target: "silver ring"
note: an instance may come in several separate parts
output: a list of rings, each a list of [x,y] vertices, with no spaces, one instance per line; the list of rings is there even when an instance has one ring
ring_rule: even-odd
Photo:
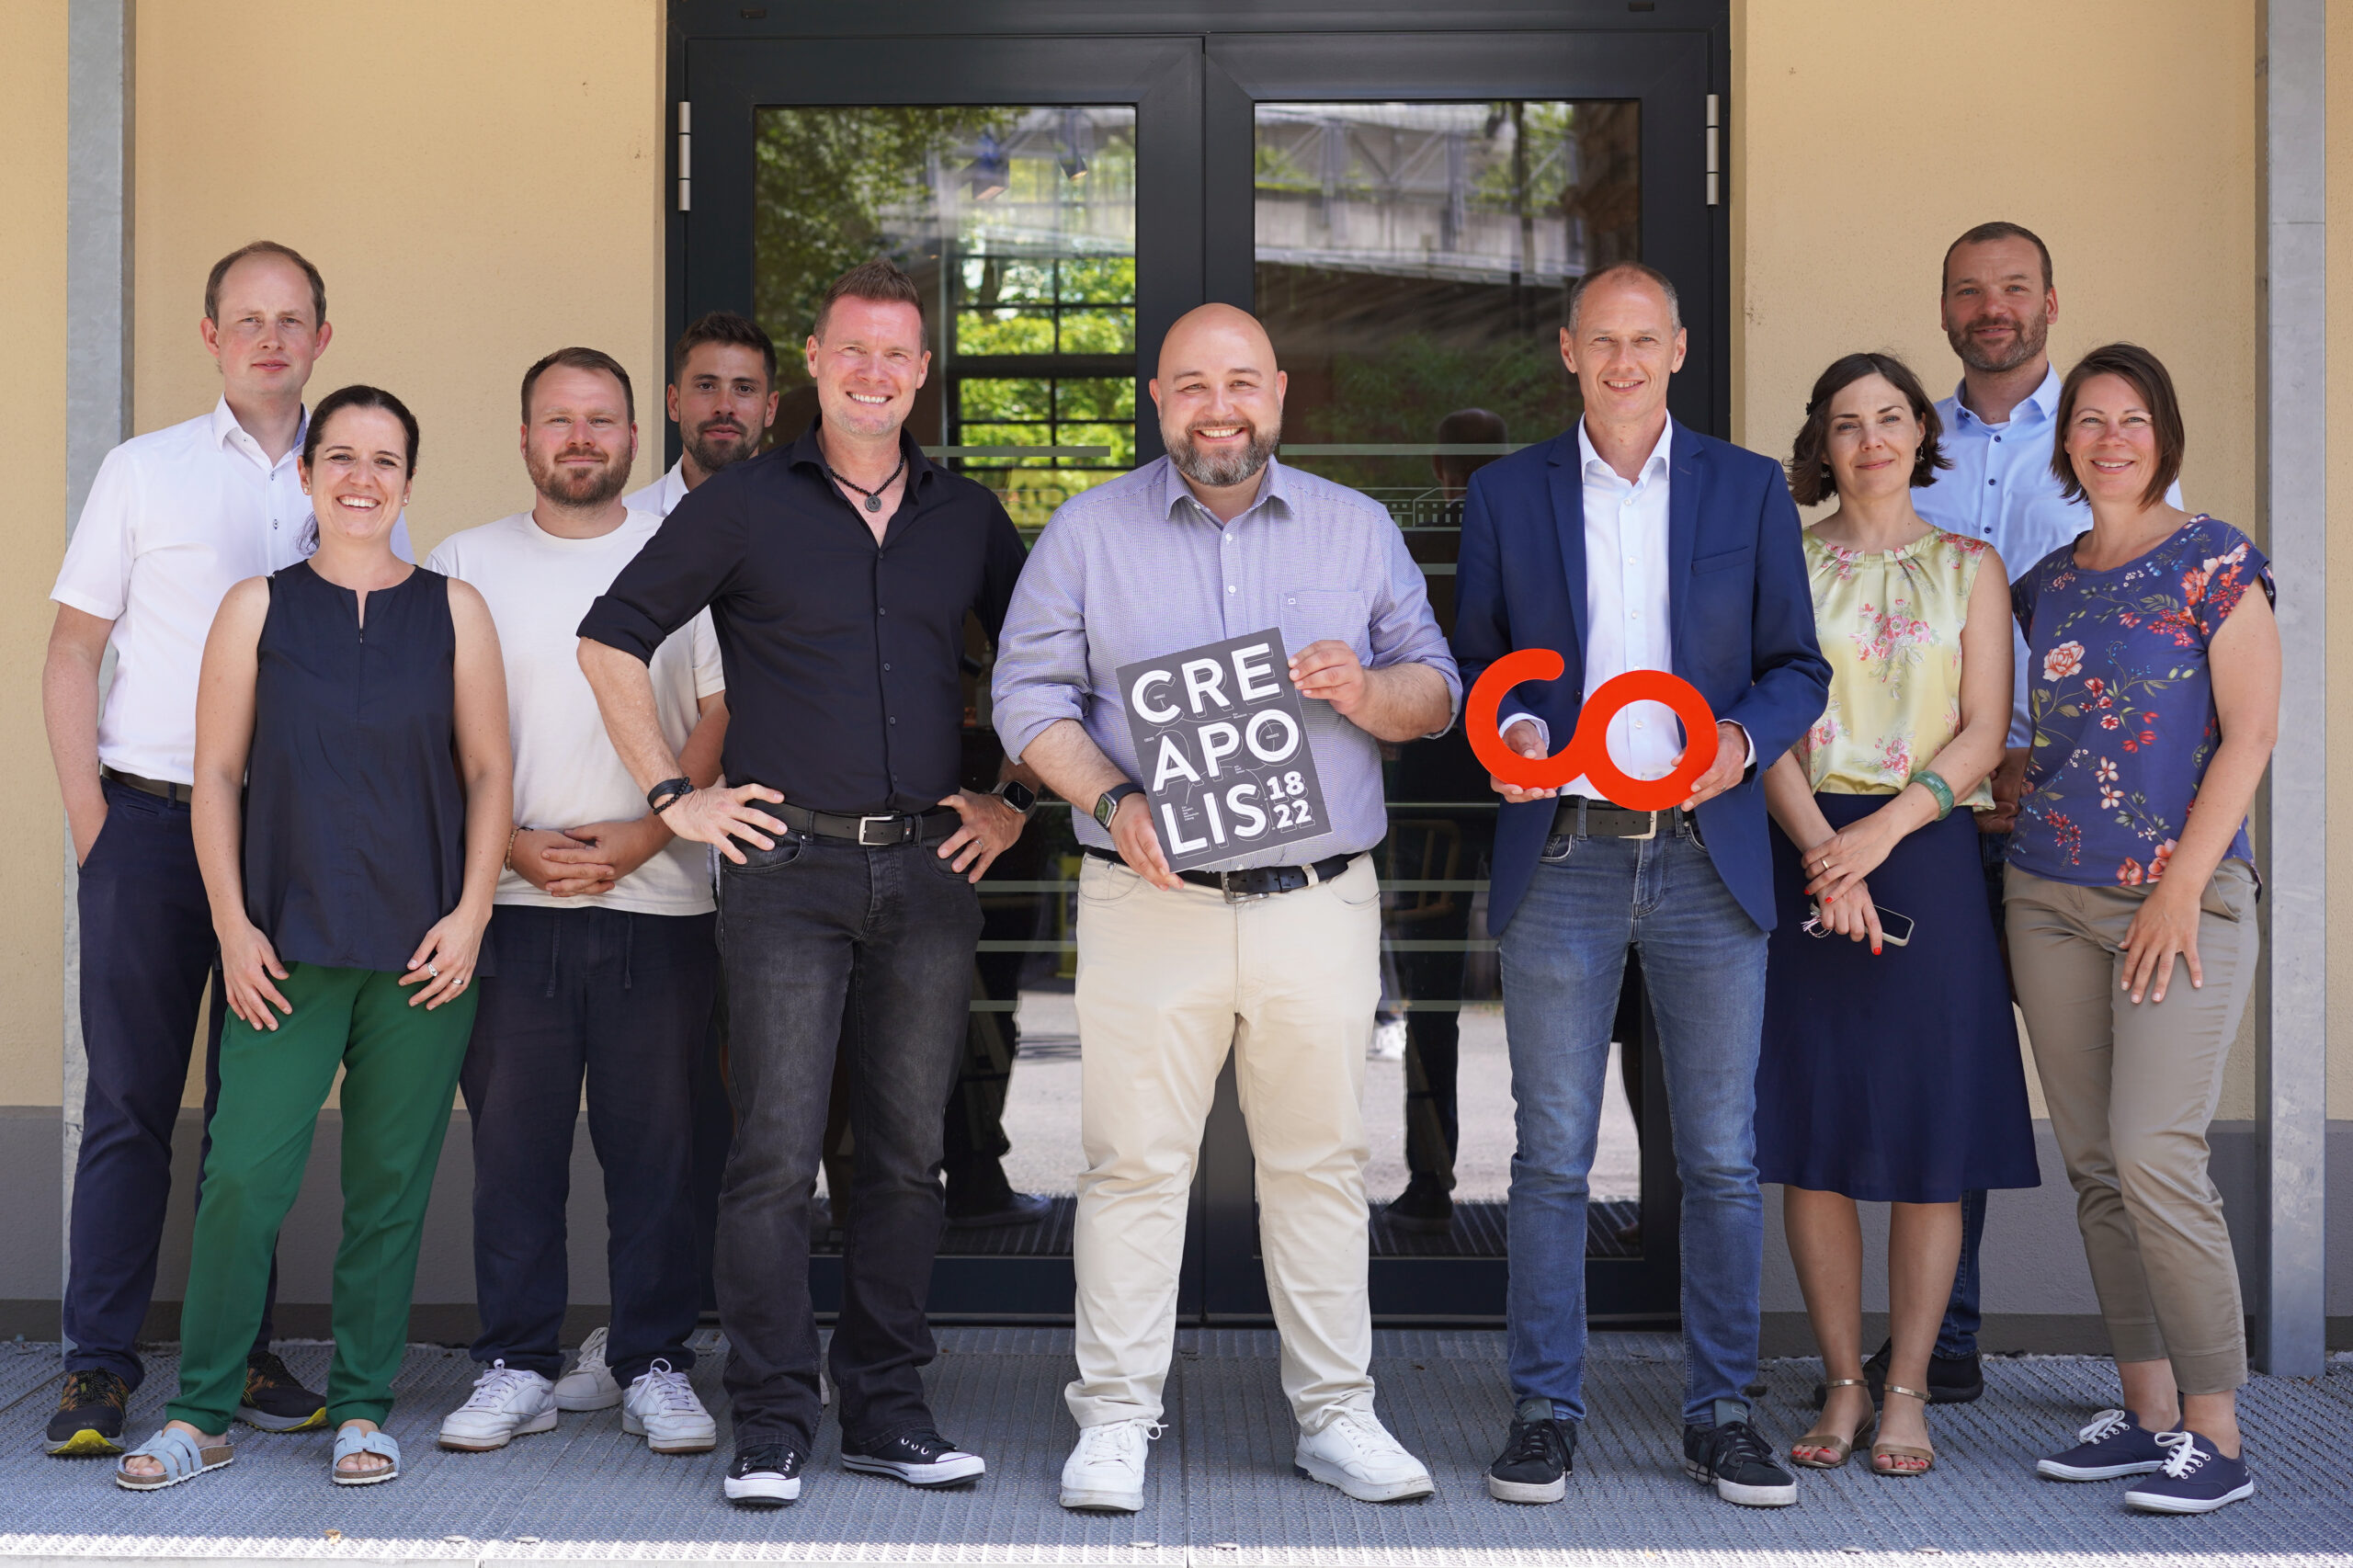
[[[439,973],[437,964],[429,961],[427,965],[428,978],[438,979]]]

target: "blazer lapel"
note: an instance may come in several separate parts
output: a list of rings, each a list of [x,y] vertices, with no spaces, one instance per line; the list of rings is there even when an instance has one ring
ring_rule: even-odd
[[[1685,619],[1690,597],[1687,590],[1695,556],[1700,510],[1701,467],[1698,443],[1678,425],[1675,426],[1669,449],[1669,609],[1675,652],[1678,656],[1685,641]]]
[[[1549,472],[1555,526],[1563,566],[1569,608],[1574,629],[1578,668],[1582,666],[1588,629],[1586,563],[1582,509],[1582,478],[1577,440],[1573,430],[1557,440]]]

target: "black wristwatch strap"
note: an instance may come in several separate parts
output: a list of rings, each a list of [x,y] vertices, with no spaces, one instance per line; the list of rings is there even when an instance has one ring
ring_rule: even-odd
[[[1095,803],[1093,813],[1098,823],[1108,831],[1119,802],[1127,796],[1144,793],[1140,786],[1131,781],[1124,780],[1106,790]]]
[[[658,815],[669,806],[693,791],[691,781],[685,778],[675,778],[659,782],[646,792],[646,799],[650,811]]]

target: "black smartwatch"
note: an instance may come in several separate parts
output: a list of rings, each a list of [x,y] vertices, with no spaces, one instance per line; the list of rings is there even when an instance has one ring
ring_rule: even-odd
[[[1142,788],[1133,782],[1125,780],[1104,790],[1093,807],[1093,816],[1108,832],[1120,801],[1128,796],[1144,793]]]
[[[1017,780],[1009,778],[1000,782],[992,792],[1027,819],[1038,804],[1036,792]]]

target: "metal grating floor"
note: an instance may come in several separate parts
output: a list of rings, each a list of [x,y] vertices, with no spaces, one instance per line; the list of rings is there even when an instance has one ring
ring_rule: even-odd
[[[1597,1335],[1587,1375],[1592,1413],[1564,1505],[1518,1509],[1488,1501],[1480,1480],[1506,1419],[1499,1333],[1386,1330],[1377,1336],[1383,1418],[1436,1471],[1440,1494],[1424,1504],[1370,1507],[1295,1478],[1269,1332],[1186,1331],[1170,1382],[1168,1433],[1155,1448],[1146,1511],[1130,1519],[1066,1514],[1055,1505],[1056,1476],[1073,1434],[1059,1394],[1070,1369],[1068,1329],[943,1329],[932,1397],[949,1435],[986,1454],[992,1474],[973,1490],[929,1494],[837,1471],[838,1432],[827,1424],[801,1503],[772,1515],[733,1511],[718,1496],[726,1454],[661,1459],[619,1431],[618,1412],[565,1417],[560,1429],[488,1455],[443,1453],[431,1444],[440,1414],[462,1398],[473,1370],[461,1351],[413,1347],[392,1426],[407,1449],[405,1474],[390,1486],[338,1490],[325,1480],[330,1434],[274,1437],[240,1429],[235,1466],[163,1494],[131,1494],[111,1486],[105,1462],[49,1460],[37,1446],[59,1376],[54,1346],[0,1346],[0,1558],[55,1563],[190,1561],[771,1561],[827,1563],[1442,1564],[1841,1564],[1937,1554],[1977,1563],[2353,1563],[2353,1477],[2342,1457],[2353,1417],[2353,1358],[2338,1357],[2319,1382],[2258,1380],[2245,1401],[2260,1491],[2256,1500],[2200,1520],[2128,1515],[2117,1483],[2077,1486],[2038,1482],[2025,1462],[2108,1401],[2102,1362],[2068,1357],[1992,1361],[1984,1402],[1934,1413],[1940,1467],[1919,1480],[1883,1480],[1859,1469],[1801,1475],[1801,1506],[1769,1513],[1732,1508],[1681,1477],[1676,1439],[1680,1351],[1665,1335]],[[1772,1364],[1760,1419],[1782,1443],[1804,1429],[1813,1362]],[[165,1354],[131,1405],[135,1431],[152,1431],[176,1371]],[[287,1361],[313,1381],[324,1375],[325,1346],[290,1345]],[[717,1358],[705,1358],[694,1377],[717,1405]]]

